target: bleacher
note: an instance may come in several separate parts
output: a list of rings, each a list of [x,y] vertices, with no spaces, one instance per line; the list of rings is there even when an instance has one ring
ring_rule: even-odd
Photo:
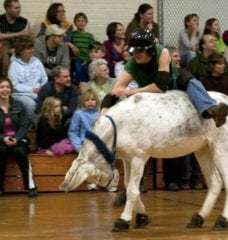
[[[31,164],[34,176],[35,181],[39,192],[55,192],[59,191],[59,186],[61,182],[62,182],[67,171],[70,167],[72,162],[76,157],[76,154],[66,154],[62,156],[50,156],[43,154],[38,154],[34,153],[36,148],[35,135],[35,131],[29,131],[28,135],[31,141],[29,159]],[[17,163],[13,158],[9,158],[7,164],[6,176],[5,183],[5,192],[24,192],[23,179]],[[145,184],[148,189],[155,189],[163,187],[162,178],[162,168],[161,159],[154,159],[150,158],[148,162],[145,169]],[[116,165],[120,173],[120,188],[123,188],[123,165],[121,160],[117,160]],[[75,190],[77,191],[82,190],[87,190],[85,183]]]

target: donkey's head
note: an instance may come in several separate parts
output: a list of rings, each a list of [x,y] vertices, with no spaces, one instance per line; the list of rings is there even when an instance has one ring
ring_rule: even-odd
[[[83,145],[78,157],[74,160],[70,168],[66,174],[64,181],[60,186],[60,190],[70,191],[78,187],[82,182],[87,181],[93,183],[95,183],[100,186],[105,187],[117,187],[119,179],[119,175],[117,170],[113,169],[112,164],[109,163],[104,157],[97,149],[93,143],[87,140]]]

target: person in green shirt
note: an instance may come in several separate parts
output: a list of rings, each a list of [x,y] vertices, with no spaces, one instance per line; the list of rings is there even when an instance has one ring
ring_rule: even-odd
[[[217,104],[215,100],[211,98],[201,83],[192,75],[189,72],[180,70],[175,68],[171,61],[168,49],[156,44],[153,34],[148,29],[139,29],[134,32],[131,35],[128,42],[129,51],[132,55],[132,58],[128,61],[122,74],[112,90],[111,94],[107,95],[101,105],[102,109],[108,107],[115,102],[115,98],[122,96],[130,96],[136,93],[144,92],[161,93],[171,89],[177,89],[180,85],[183,90],[186,90],[190,100],[200,114],[204,118],[213,118],[217,127],[222,126],[226,121],[226,117],[228,114],[228,106],[223,103]],[[135,89],[128,89],[127,86],[133,79],[138,83],[139,87]]]
[[[86,63],[90,60],[89,49],[89,45],[94,42],[94,37],[92,33],[86,31],[85,29],[88,22],[88,19],[85,13],[81,12],[78,13],[74,15],[74,23],[76,27],[76,29],[72,34],[71,43],[76,47],[77,51],[76,56],[72,56],[72,66],[74,78],[76,85],[80,84],[79,83],[79,74],[81,66],[81,65]]]
[[[131,34],[128,41],[128,51],[132,54],[132,58],[128,60],[120,77],[114,86],[110,94],[107,94],[104,98],[101,104],[101,114],[104,114],[104,112],[118,101],[120,96],[130,96],[139,93],[147,92],[156,93],[162,93],[168,90],[174,89],[178,89],[186,90],[190,100],[200,114],[204,118],[213,118],[217,127],[222,126],[226,121],[226,117],[228,114],[228,106],[223,103],[217,104],[214,99],[211,98],[199,80],[198,80],[189,72],[183,69],[177,69],[172,62],[168,49],[163,47],[160,45],[155,43],[155,39],[152,33],[147,29],[142,29],[140,28]],[[117,205],[121,205],[126,200],[126,192],[122,191],[116,198],[114,204]],[[138,88],[133,89],[129,89],[128,84],[134,79],[138,84]]]

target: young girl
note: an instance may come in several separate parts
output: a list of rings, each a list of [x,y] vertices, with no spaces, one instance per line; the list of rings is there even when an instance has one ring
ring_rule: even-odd
[[[48,155],[61,155],[72,152],[73,148],[70,142],[67,138],[67,133],[63,130],[62,120],[61,101],[59,98],[53,97],[47,97],[44,101],[42,105],[41,111],[38,122],[36,132],[38,149],[38,153],[44,153]]]
[[[220,33],[221,31],[220,27],[220,23],[218,19],[214,18],[211,18],[206,20],[203,34],[209,34],[215,37],[216,39],[217,50],[216,51],[221,54],[223,54],[225,50],[226,46]]]
[[[80,105],[81,109],[75,111],[73,116],[71,122],[68,132],[68,135],[71,142],[76,152],[79,152],[84,141],[85,137],[85,133],[86,131],[91,129],[99,115],[99,100],[97,95],[95,91],[91,89],[87,89],[82,93],[81,98]],[[96,184],[88,184],[88,190],[98,189],[97,188]]]
[[[99,100],[97,95],[95,91],[91,89],[88,89],[82,93],[80,101],[80,105],[81,109],[76,110],[72,118],[68,133],[69,138],[73,146],[75,151],[78,152],[80,151],[82,143],[84,142],[85,137],[85,133],[86,131],[91,129],[99,114]]]

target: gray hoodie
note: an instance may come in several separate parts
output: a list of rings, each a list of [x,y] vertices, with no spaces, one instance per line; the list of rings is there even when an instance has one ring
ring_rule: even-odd
[[[34,50],[34,56],[35,56],[40,59],[40,61],[44,64],[45,64],[47,57],[47,46],[46,35],[38,37],[35,41]],[[70,62],[69,49],[65,42],[63,43],[57,47],[57,64],[58,66],[62,66],[67,68],[70,69]],[[48,76],[51,76],[51,69],[47,68],[45,68]]]

